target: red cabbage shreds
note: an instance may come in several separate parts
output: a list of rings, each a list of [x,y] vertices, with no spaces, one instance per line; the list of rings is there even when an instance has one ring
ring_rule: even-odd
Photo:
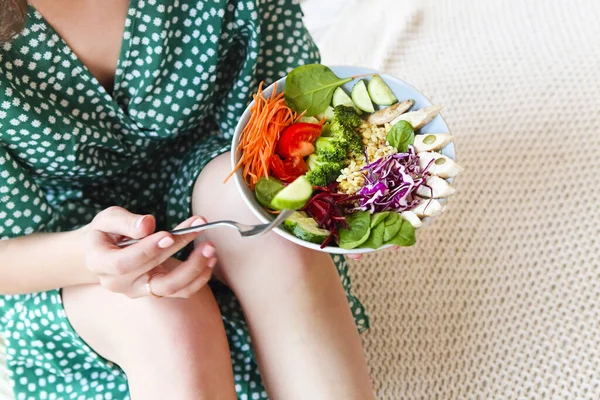
[[[344,209],[354,200],[356,200],[356,196],[349,196],[351,195],[337,193],[337,185],[334,183],[326,187],[314,187],[315,193],[302,210],[304,211],[316,221],[319,227],[330,231],[331,235],[321,244],[321,248],[326,247],[334,238],[339,239],[338,233],[339,227],[348,227],[344,214]]]
[[[422,170],[419,164],[419,159],[413,147],[409,146],[408,153],[398,153],[383,157],[365,166],[362,170],[365,177],[365,184],[357,194],[358,200],[356,210],[368,211],[372,213],[387,211],[401,212],[413,208],[418,205],[420,200],[414,195],[417,189],[425,183],[425,177],[430,164]]]

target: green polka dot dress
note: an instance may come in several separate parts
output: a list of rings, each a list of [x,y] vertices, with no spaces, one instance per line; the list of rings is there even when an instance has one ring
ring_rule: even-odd
[[[234,126],[262,80],[269,84],[297,65],[319,61],[319,53],[302,23],[300,7],[291,0],[131,0],[112,94],[107,93],[66,44],[34,8],[29,8],[27,28],[13,41],[0,47],[0,238],[4,240],[41,231],[52,232],[74,229],[91,221],[96,213],[114,204],[138,213],[153,213],[161,229],[170,228],[190,215],[190,195],[195,178],[210,160],[229,149]],[[121,368],[97,356],[81,339],[67,321],[58,289],[48,292],[14,296],[0,296],[0,326],[7,342],[8,365],[17,399],[129,399],[127,380]],[[215,283],[214,289],[221,308],[232,353],[236,390],[240,399],[267,398],[256,365],[247,328],[238,303],[228,289]],[[347,267],[341,257],[334,257],[360,331],[369,326],[360,303],[350,294]]]

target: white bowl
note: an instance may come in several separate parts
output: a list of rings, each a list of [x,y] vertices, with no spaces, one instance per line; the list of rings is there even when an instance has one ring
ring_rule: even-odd
[[[389,86],[399,100],[413,99],[415,103],[412,109],[419,109],[433,104],[423,94],[407,83],[397,78],[384,74],[379,74]],[[256,216],[264,223],[270,222],[273,218],[256,199],[254,193],[245,183],[240,169],[234,175],[235,182],[245,202]],[[348,250],[332,246],[327,246],[322,249],[319,244],[312,243],[299,239],[281,227],[274,230],[279,235],[299,245],[315,250],[335,254],[362,254],[380,250],[390,246],[384,246],[377,250],[361,248]],[[232,169],[238,162],[238,157],[235,150],[238,146],[240,134],[250,118],[250,109],[255,102],[252,102],[243,113],[235,129],[232,145]],[[376,73],[376,71],[366,68],[343,66],[330,67],[335,74],[341,78],[366,74]],[[449,129],[442,116],[438,115],[428,124],[419,130],[419,133],[450,133]],[[455,145],[451,143],[442,149],[443,154],[455,160]],[[285,89],[285,77],[277,81],[278,93]],[[354,80],[345,84],[343,88],[349,93],[352,87],[358,80]],[[272,85],[264,90],[264,97],[270,96],[274,86]]]

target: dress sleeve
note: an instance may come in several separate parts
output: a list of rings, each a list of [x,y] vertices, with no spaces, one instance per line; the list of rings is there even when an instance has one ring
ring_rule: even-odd
[[[35,183],[28,171],[20,165],[11,155],[4,145],[0,141],[0,241],[45,230],[55,223],[55,214],[53,209],[48,203],[43,193]]]
[[[264,81],[265,87],[288,73],[296,66],[320,62],[319,50],[302,22],[303,14],[299,5],[295,0],[255,0],[255,1],[237,1],[237,8],[229,8],[229,13],[224,20],[222,36],[227,42],[223,45],[224,55],[217,71],[217,96],[220,100],[215,107],[215,116],[221,135],[231,139],[239,118],[251,100],[260,82]]]

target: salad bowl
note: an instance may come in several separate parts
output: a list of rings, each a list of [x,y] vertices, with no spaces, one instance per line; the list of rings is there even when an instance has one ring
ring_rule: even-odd
[[[433,105],[426,97],[415,88],[401,79],[366,68],[347,66],[329,66],[332,72],[341,78],[360,76],[360,77],[377,74],[382,78],[398,100],[413,99],[414,103],[411,110],[417,110]],[[258,202],[254,191],[248,185],[244,179],[241,169],[237,169],[233,175],[235,183],[244,201],[256,217],[263,223],[270,223],[274,218],[273,214],[268,211]],[[360,248],[346,249],[333,245],[323,246],[303,240],[295,236],[286,229],[281,226],[274,229],[277,234],[294,243],[315,250],[335,254],[362,254],[384,249],[393,245],[385,245],[377,249],[367,248]],[[240,152],[236,150],[240,143],[240,137],[251,116],[253,101],[247,107],[239,120],[233,136],[231,158],[232,168],[236,167],[240,160]],[[442,116],[438,113],[431,121],[419,129],[419,134],[450,133],[449,127]],[[271,96],[276,85],[277,94],[285,90],[286,76],[262,91],[265,97]],[[452,141],[439,150],[441,154],[453,160],[456,158],[454,142]],[[346,92],[350,92],[353,87],[361,78],[356,78],[341,86]],[[423,218],[424,226],[431,222],[429,217]],[[442,205],[446,202],[445,198],[439,200]],[[452,178],[447,178],[447,182],[452,183]]]

